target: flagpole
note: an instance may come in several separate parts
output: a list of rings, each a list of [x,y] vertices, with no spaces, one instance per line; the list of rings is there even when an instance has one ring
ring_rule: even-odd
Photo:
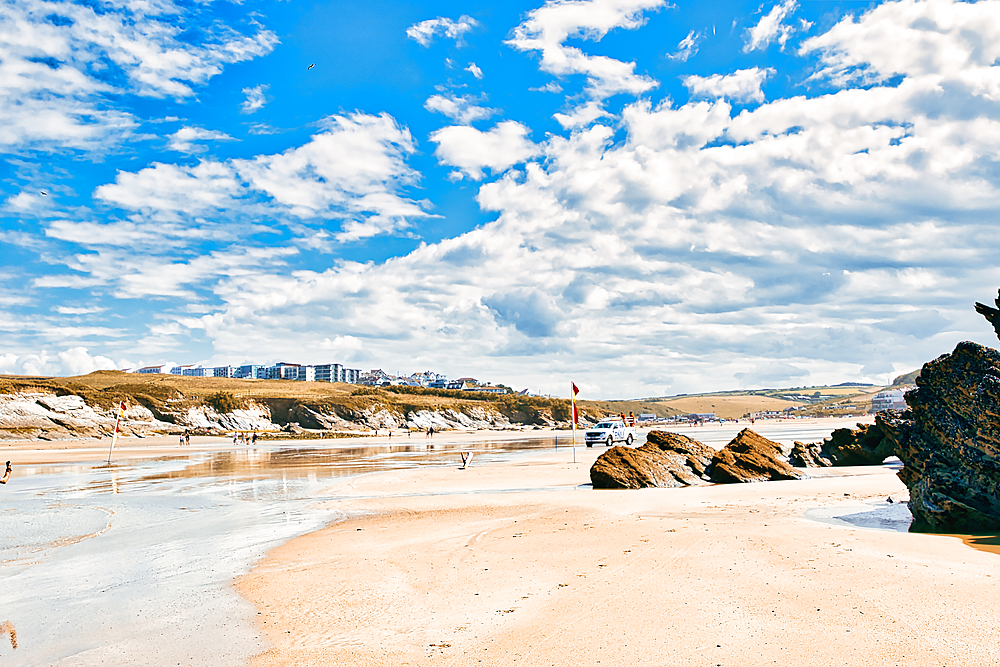
[[[575,384],[571,382],[571,406],[572,414],[571,414],[573,425],[573,462],[576,463],[576,432],[577,428],[576,419],[577,415],[576,411],[575,400],[576,393],[575,390]]]
[[[120,402],[119,408],[117,412],[116,422],[111,445],[109,449],[108,464],[110,465],[112,453],[114,448],[119,430],[120,419],[121,419],[124,408],[124,402]]]

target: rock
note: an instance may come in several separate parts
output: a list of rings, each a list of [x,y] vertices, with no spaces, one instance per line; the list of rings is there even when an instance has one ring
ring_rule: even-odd
[[[875,418],[895,446],[895,451],[905,466],[897,475],[909,489],[909,506],[915,520],[913,528],[946,532],[1000,531],[1000,352],[972,342],[960,342],[954,351],[924,365],[916,382],[919,387],[905,396],[909,409],[902,413],[885,412]]]
[[[978,302],[975,303],[975,307],[976,311],[983,315],[993,326],[998,337],[1000,337],[1000,309],[1000,291],[998,291],[998,298],[994,301],[998,309],[993,308]]]
[[[799,479],[805,478],[806,475],[778,458],[782,450],[781,445],[763,437],[746,427],[725,447],[713,456],[710,473],[712,481],[719,483],[750,482]]]
[[[826,439],[821,443],[795,443],[789,458],[789,464],[799,467],[880,465],[889,457],[895,455],[895,445],[893,441],[885,437],[882,427],[877,424],[858,424],[856,429],[841,428],[832,432],[831,437]]]
[[[822,447],[823,443],[803,443],[795,440],[788,460],[789,464],[795,467],[828,467],[834,465],[833,461],[825,455]]]
[[[714,453],[713,449],[686,436],[667,432],[653,431],[647,435],[647,442],[637,448],[616,446],[603,453],[590,468],[590,477],[595,489],[631,489],[657,487],[667,488],[703,484],[707,481],[706,471]]]

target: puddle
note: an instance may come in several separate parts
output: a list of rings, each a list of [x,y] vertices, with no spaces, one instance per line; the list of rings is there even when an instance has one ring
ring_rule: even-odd
[[[856,504],[832,508],[826,507],[809,509],[804,514],[805,518],[833,525],[878,530],[885,530],[899,532],[909,532],[913,518],[905,502],[890,503],[882,501],[872,503]]]

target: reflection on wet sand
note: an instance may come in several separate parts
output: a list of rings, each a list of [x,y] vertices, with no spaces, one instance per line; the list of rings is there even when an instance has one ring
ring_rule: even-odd
[[[10,621],[4,621],[0,626],[0,636],[8,633],[12,648],[16,650],[18,648],[16,631],[13,625]]]
[[[160,472],[142,477],[140,481],[148,483],[157,480],[187,478],[224,477],[238,478],[285,477],[291,474],[303,477],[338,477],[427,465],[439,465],[452,459],[459,468],[462,462],[462,452],[470,450],[468,444],[436,444],[429,442],[416,442],[400,445],[378,445],[351,447],[308,447],[252,448],[212,453],[208,456],[191,456],[192,463],[182,469]],[[555,443],[554,438],[536,438],[519,441],[485,441],[476,443],[475,451],[480,456],[506,452],[553,448]],[[172,457],[160,460],[188,460],[189,457]]]

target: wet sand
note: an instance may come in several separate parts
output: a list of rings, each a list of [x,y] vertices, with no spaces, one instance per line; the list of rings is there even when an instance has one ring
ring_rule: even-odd
[[[272,647],[252,660],[256,666],[299,665],[1000,665],[1000,645],[995,634],[1000,556],[971,548],[955,537],[907,533],[885,498],[907,498],[893,466],[818,470],[808,481],[632,491],[595,491],[587,486],[589,465],[603,449],[577,448],[575,464],[568,450],[526,453],[508,461],[462,468],[456,455],[454,465],[385,472],[342,479],[325,490],[326,504],[346,519],[279,546],[237,583],[237,590],[258,607],[258,626]]]

